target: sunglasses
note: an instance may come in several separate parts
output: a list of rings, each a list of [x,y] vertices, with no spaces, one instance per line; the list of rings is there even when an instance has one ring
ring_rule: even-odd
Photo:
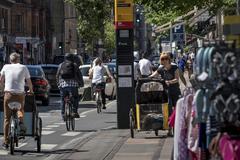
[[[167,58],[161,58],[161,61],[168,60],[170,59]]]

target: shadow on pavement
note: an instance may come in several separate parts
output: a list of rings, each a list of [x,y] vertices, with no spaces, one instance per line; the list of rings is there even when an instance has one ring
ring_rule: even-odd
[[[80,102],[79,107],[80,108],[96,108],[96,104],[81,104]]]
[[[164,135],[160,135],[160,136],[146,137],[143,138],[147,139],[165,139],[169,136]]]
[[[44,154],[66,154],[70,153],[85,152],[89,152],[89,150],[85,150],[71,149],[58,149],[60,150],[45,151],[43,150],[39,153]],[[38,153],[40,152],[29,150],[17,150],[14,152],[21,152],[22,154],[22,155],[30,153]],[[44,156],[42,155],[41,155],[39,156]]]
[[[99,130],[76,130],[75,128],[74,132],[97,132]]]
[[[118,122],[114,121],[107,121],[103,123],[112,124],[116,124]]]

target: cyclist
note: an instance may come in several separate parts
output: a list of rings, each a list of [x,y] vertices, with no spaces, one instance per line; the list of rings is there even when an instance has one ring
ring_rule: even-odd
[[[56,79],[58,86],[60,90],[61,102],[61,114],[64,121],[65,119],[65,114],[64,97],[70,92],[72,93],[73,99],[73,115],[71,115],[75,118],[80,118],[78,111],[79,100],[78,89],[79,87],[83,87],[84,84],[83,79],[81,72],[74,61],[74,54],[68,53],[66,53],[65,57],[64,62],[59,65],[58,70],[56,74]]]
[[[95,88],[96,84],[97,85],[102,87],[101,94],[102,98],[102,102],[103,106],[102,109],[106,109],[106,104],[105,87],[105,82],[104,75],[107,73],[108,78],[114,79],[113,78],[109,72],[107,70],[102,64],[102,60],[100,58],[96,58],[95,63],[95,64],[89,71],[89,76],[91,80],[92,78],[92,88]]]
[[[181,94],[180,88],[179,85],[179,71],[177,65],[173,64],[171,64],[171,59],[168,53],[162,53],[160,57],[160,64],[163,65],[159,67],[150,77],[154,77],[160,74],[161,76],[165,81],[168,87],[168,95],[169,111],[169,115],[171,115],[173,107],[175,107],[178,100]],[[170,135],[170,130],[169,133]]]
[[[3,147],[7,149],[9,145],[9,140],[8,136],[9,132],[9,128],[11,113],[10,109],[8,107],[8,103],[15,100],[15,101],[19,101],[21,103],[21,107],[19,111],[18,112],[19,123],[20,129],[20,134],[23,135],[26,133],[26,128],[24,124],[23,125],[24,113],[24,109],[25,93],[24,89],[25,83],[25,79],[28,85],[29,89],[29,91],[27,92],[33,93],[32,83],[30,77],[29,71],[25,65],[20,64],[20,56],[19,54],[14,52],[10,54],[10,64],[8,64],[4,65],[1,71],[0,82],[5,85],[4,90],[4,138]]]

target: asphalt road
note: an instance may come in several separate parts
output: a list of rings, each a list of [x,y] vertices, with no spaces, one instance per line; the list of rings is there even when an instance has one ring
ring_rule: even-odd
[[[103,110],[103,113],[97,114],[95,107],[95,102],[80,102],[79,112],[81,117],[82,118],[76,119],[76,124],[75,131],[67,132],[65,124],[61,119],[60,114],[60,97],[51,97],[49,106],[38,106],[38,109],[43,122],[42,139],[42,152],[37,154],[36,149],[37,145],[33,137],[27,137],[23,140],[20,141],[19,146],[16,150],[14,156],[10,155],[8,151],[0,149],[0,160],[40,160],[47,159],[45,160],[60,159],[68,159],[67,157],[75,156],[79,160],[78,155],[81,151],[82,156],[85,149],[81,150],[79,149],[94,138],[103,137],[112,137],[108,140],[111,141],[111,146],[108,147],[112,150],[108,150],[104,147],[102,148],[94,149],[95,145],[92,145],[93,151],[98,151],[98,156],[102,157],[110,155],[111,151],[113,153],[114,147],[122,141],[126,139],[129,134],[128,132],[124,133],[125,132],[120,133],[117,131],[109,133],[105,131],[112,130],[116,129],[117,123],[116,106],[116,102],[112,101],[108,102],[107,106],[107,110]],[[91,154],[85,155],[85,158],[94,155],[90,153]],[[0,143],[2,143],[3,137],[0,137]]]

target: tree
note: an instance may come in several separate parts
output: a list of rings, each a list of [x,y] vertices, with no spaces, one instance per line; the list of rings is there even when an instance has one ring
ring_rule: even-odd
[[[226,7],[231,7],[237,2],[234,0],[199,0],[195,1],[189,0],[170,0],[172,1],[166,0],[135,0],[135,3],[138,3],[144,5],[145,11],[145,15],[148,22],[153,24],[160,25],[173,20],[177,17],[187,13],[196,7],[199,9],[205,8],[209,8],[210,13],[215,13],[219,8]]]
[[[115,34],[114,25],[112,20],[108,21],[105,24],[105,36],[106,34],[104,42],[107,53],[110,54],[114,52],[115,48]]]
[[[66,2],[71,4],[75,6],[78,12],[78,32],[81,38],[85,41],[86,41],[87,47],[93,49],[93,44],[98,41],[101,37],[104,41],[106,36],[105,31],[105,25],[110,21],[113,5],[113,1],[107,0],[65,0]]]

